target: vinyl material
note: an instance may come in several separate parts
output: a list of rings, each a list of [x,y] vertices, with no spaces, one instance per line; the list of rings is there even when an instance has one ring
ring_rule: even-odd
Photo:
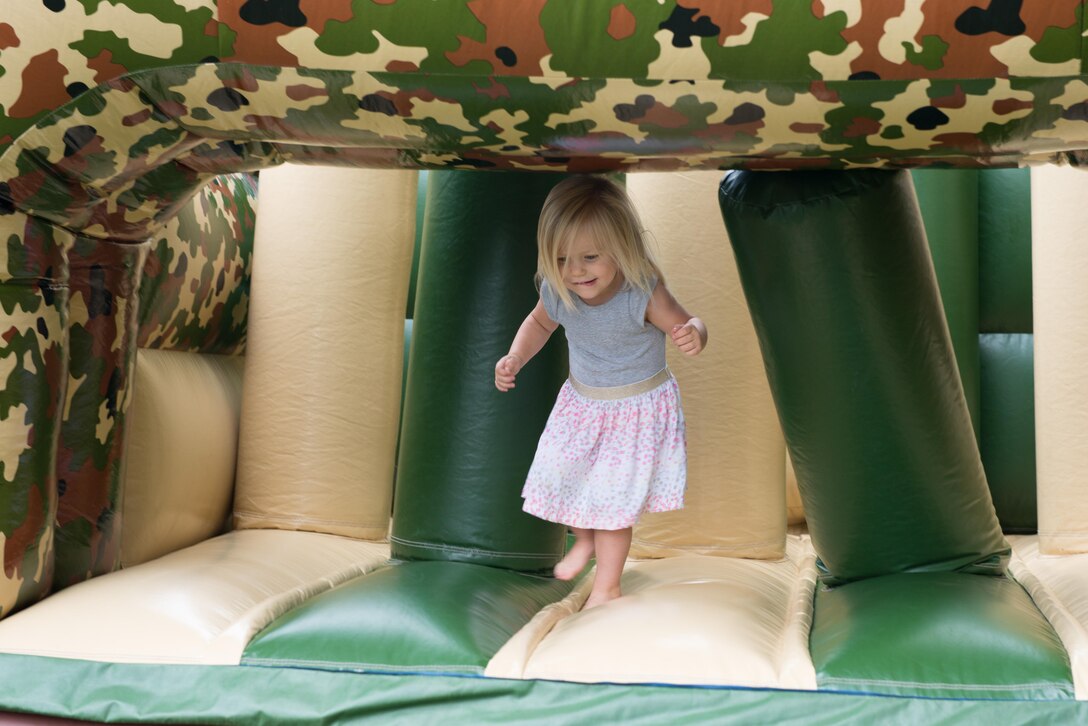
[[[377,672],[480,673],[493,654],[541,608],[569,593],[571,583],[474,564],[454,562],[410,562],[397,564],[349,582],[313,599],[274,623],[250,643],[241,662],[246,664]]]
[[[1036,440],[1033,362],[1033,334],[989,333],[980,336],[982,398],[981,403],[980,451],[997,514],[1005,532],[1035,533],[1037,527]]]
[[[764,363],[797,477],[813,542],[829,585],[893,572],[958,570],[1000,574],[1009,553],[993,510],[909,175],[904,172],[862,171],[843,174],[807,171],[788,175],[735,171],[722,182],[719,200],[761,347]]]
[[[520,494],[542,429],[567,371],[565,341],[560,331],[518,375],[516,389],[502,394],[494,386],[494,365],[508,350],[518,328],[539,298],[533,279],[536,268],[535,222],[547,193],[560,180],[560,176],[452,171],[430,175],[404,408],[391,539],[393,555],[401,559],[462,561],[528,571],[548,571],[562,555],[566,528],[523,514]]]
[[[1060,637],[1070,659],[1077,700],[1088,701],[1088,554],[1066,555],[1047,555],[1041,551],[1038,536],[1012,536],[1013,557],[1010,566],[1012,574],[1024,587]]]
[[[1052,168],[1033,169],[1031,175],[1033,292],[1034,296],[1036,449],[1040,550],[1047,554],[1088,553],[1088,502],[1085,479],[1088,468],[1088,382],[1084,364],[1088,351],[1088,246],[1085,242],[1085,231],[1088,227],[1088,181],[1074,169]]]
[[[259,189],[261,213],[256,230],[234,520],[236,527],[295,529],[379,540],[387,536],[391,505],[403,359],[404,312],[411,266],[417,184],[415,172],[289,165],[262,173]]]
[[[787,559],[778,562],[690,555],[629,564],[622,579],[624,597],[600,607],[573,614],[559,621],[533,650],[519,673],[515,657],[502,663],[508,676],[587,682],[728,685],[763,688],[815,689],[815,676],[807,648],[813,590],[816,583],[815,558],[807,539],[790,536]],[[499,675],[498,661],[488,674]]]
[[[233,495],[244,358],[141,348],[137,356],[125,471],[121,544],[121,565],[131,567],[222,533],[229,520]]]
[[[625,183],[650,237],[670,291],[689,312],[702,318],[710,332],[707,348],[694,358],[683,355],[667,340],[669,365],[679,382],[687,425],[688,479],[684,510],[643,515],[634,531],[632,557],[666,557],[685,553],[769,559],[782,559],[785,549],[785,446],[760,356],[758,344],[714,194],[722,174],[715,172],[629,174]]]
[[[921,170],[911,171],[940,293],[942,303],[966,400],[977,437],[979,429],[979,216],[979,173],[975,170]]]
[[[1057,635],[1019,583],[1011,579],[950,572],[892,574],[817,592],[810,647],[820,689],[942,698],[1067,699],[1074,695],[1069,660]]]
[[[238,664],[243,649],[253,635],[277,617],[315,595],[385,563],[388,556],[388,546],[314,533],[254,530],[233,532],[135,567],[95,578],[67,589],[29,609],[0,622],[0,652],[122,663],[171,663]]]

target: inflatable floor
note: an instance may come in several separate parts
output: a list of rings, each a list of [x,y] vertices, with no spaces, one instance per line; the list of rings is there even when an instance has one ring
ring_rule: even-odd
[[[1088,22],[1083,1],[947,2],[640,0],[28,0],[0,10],[0,551],[0,721],[235,724],[384,723],[1074,723],[1088,721],[1088,386],[1082,362],[1088,353],[1088,175]],[[563,583],[549,574],[569,543],[566,529],[522,514],[520,489],[568,362],[558,337],[527,367],[510,395],[495,391],[492,368],[536,298],[536,217],[549,190],[570,173],[609,173],[635,201],[671,289],[708,324],[711,344],[696,360],[669,357],[685,401],[689,463],[686,508],[640,519],[618,601],[583,611],[595,570]]]

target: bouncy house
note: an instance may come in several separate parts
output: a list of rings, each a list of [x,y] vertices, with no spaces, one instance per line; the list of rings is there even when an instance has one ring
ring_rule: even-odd
[[[25,0],[0,9],[0,229],[3,233],[0,437],[0,711],[4,720],[208,723],[525,722],[1070,723],[1088,721],[1088,254],[1088,175],[1074,167],[1088,162],[1088,20],[1080,0],[904,2],[744,0]],[[551,577],[569,533],[521,512],[520,488],[568,360],[559,336],[521,373],[516,391],[497,393],[492,368],[535,299],[536,219],[547,192],[568,174],[587,171],[621,179],[641,214],[671,288],[708,323],[712,339],[697,360],[669,359],[682,390],[689,431],[687,508],[640,519],[618,600],[583,611],[594,571],[566,583]]]

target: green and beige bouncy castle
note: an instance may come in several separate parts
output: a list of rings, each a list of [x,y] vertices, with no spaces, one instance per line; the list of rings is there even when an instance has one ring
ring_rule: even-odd
[[[1088,7],[1077,0],[15,0],[0,7],[0,550],[0,721],[19,723],[82,721],[236,724],[397,723],[1088,723],[1088,174],[1075,168],[1088,163]],[[640,521],[618,601],[582,612],[593,570],[570,583],[550,577],[568,532],[521,513],[519,492],[539,434],[567,368],[559,335],[505,395],[494,390],[492,368],[534,300],[535,222],[543,197],[567,173],[611,173],[635,199],[672,290],[708,323],[711,343],[698,359],[669,359],[682,389],[690,434],[687,508]]]

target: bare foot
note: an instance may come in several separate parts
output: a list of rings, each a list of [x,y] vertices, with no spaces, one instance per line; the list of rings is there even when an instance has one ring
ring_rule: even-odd
[[[574,578],[586,567],[593,554],[593,547],[592,542],[577,541],[560,562],[555,565],[554,574],[557,579],[566,581]]]
[[[622,596],[619,587],[599,592],[594,590],[590,595],[582,609],[584,611],[599,606]]]

